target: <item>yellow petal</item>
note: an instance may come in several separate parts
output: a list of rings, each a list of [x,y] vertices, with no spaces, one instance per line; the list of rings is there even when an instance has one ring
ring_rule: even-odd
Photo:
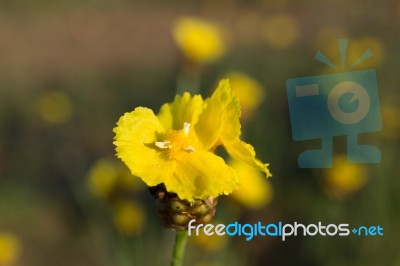
[[[228,141],[234,139],[239,138],[241,134],[241,125],[240,123],[241,109],[239,101],[237,97],[233,96],[232,92],[232,97],[229,103],[226,108],[225,113],[223,124],[221,139],[222,142]]]
[[[189,93],[185,92],[182,96],[178,95],[175,98],[174,102],[166,104],[162,106],[158,115],[157,115],[160,121],[164,127],[167,132],[170,129],[178,130],[182,129],[184,123],[188,123],[192,124],[196,123],[199,115],[203,109],[203,100],[200,95],[196,95],[192,97]]]
[[[157,115],[158,118],[160,122],[164,128],[168,132],[169,129],[172,129],[173,122],[173,118],[171,110],[171,105],[170,103],[166,103],[162,105],[158,114]]]
[[[240,106],[230,87],[228,80],[221,80],[217,88],[211,97],[211,98],[206,101],[206,107],[200,115],[197,123],[195,126],[196,133],[200,141],[202,142],[205,149],[209,149],[215,145],[220,140],[221,136],[236,138],[240,133],[240,125],[239,121],[240,113]]]
[[[141,178],[148,186],[154,186],[163,182],[163,173],[174,167],[163,156],[154,145],[158,135],[162,135],[164,130],[158,118],[154,115],[153,111],[147,108],[139,107],[133,111],[122,116],[118,122],[117,127],[112,130],[116,133],[114,144],[116,147],[117,156],[128,166],[132,173],[134,175]]]
[[[231,157],[237,160],[240,160],[253,167],[265,173],[267,177],[273,176],[272,175],[268,168],[269,164],[265,164],[255,158],[256,154],[253,147],[251,145],[244,142],[239,139],[237,139],[226,143],[224,143],[224,146],[227,151]]]
[[[175,172],[168,176],[164,173],[164,183],[168,191],[177,193],[180,198],[188,200],[197,199],[203,199],[211,196],[215,197],[222,194],[230,194],[238,185],[238,178],[234,170],[225,164],[224,160],[210,152],[202,151],[195,151],[188,156],[185,160],[177,161]]]
[[[222,143],[229,154],[229,155],[238,160],[240,160],[263,172],[268,176],[271,176],[267,166],[268,166],[255,158],[255,152],[252,146],[240,140],[241,131],[240,118],[241,113],[239,101],[230,87],[228,80],[221,80],[218,87],[213,94],[210,99],[206,101],[206,107],[200,115],[197,123],[195,126],[196,133],[200,141],[203,145],[205,149],[210,149]]]

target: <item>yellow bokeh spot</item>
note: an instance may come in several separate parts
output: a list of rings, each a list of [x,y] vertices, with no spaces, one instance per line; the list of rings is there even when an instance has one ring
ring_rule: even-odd
[[[119,232],[125,235],[131,236],[139,234],[143,228],[146,220],[145,212],[141,205],[135,202],[131,201],[120,201],[115,204],[113,208],[113,220],[115,225]]]
[[[124,165],[119,161],[107,157],[99,160],[93,165],[89,172],[87,181],[90,192],[95,196],[101,198],[105,198],[109,196],[115,188],[120,187],[129,190],[135,190],[143,186],[138,178],[134,177]]]
[[[265,206],[272,201],[273,194],[273,190],[271,185],[264,175],[254,168],[240,161],[233,160],[228,163],[237,173],[241,181],[239,188],[232,193],[232,197],[247,208],[255,209],[259,209]]]
[[[228,78],[230,82],[231,87],[235,94],[238,98],[242,109],[242,114],[245,119],[251,116],[255,110],[263,101],[265,97],[265,93],[263,88],[261,84],[256,80],[246,74],[238,72],[232,72],[228,74]]]
[[[38,99],[37,106],[39,114],[43,121],[49,124],[61,124],[67,122],[71,117],[73,110],[72,105],[68,97],[64,92],[60,91],[49,91],[44,94]]]
[[[17,260],[20,252],[20,245],[18,240],[16,236],[12,234],[8,233],[0,233],[0,266],[10,266],[14,264]]]
[[[203,19],[192,17],[185,17],[178,20],[173,27],[173,37],[178,47],[187,58],[198,63],[206,63],[215,61],[221,57],[226,51],[226,46],[222,37],[222,31],[217,25]]]
[[[321,51],[336,67],[336,70],[327,66],[323,72],[341,72],[351,70],[374,68],[378,66],[382,61],[384,57],[384,49],[382,43],[377,38],[368,35],[358,38],[349,37],[344,31],[334,28],[328,28],[323,30],[318,34],[317,41],[317,49]],[[345,39],[348,38],[348,44],[344,66],[342,65],[340,53],[339,42],[338,44],[339,39]],[[356,66],[352,67],[367,49],[371,49],[373,55]]]
[[[384,50],[382,42],[376,38],[372,36],[367,35],[359,38],[355,40],[349,40],[349,44],[347,60],[348,64],[351,65],[356,62],[361,55],[368,49],[370,48],[374,55],[363,62],[358,66],[354,69],[363,68],[371,68],[378,67],[381,63],[383,59],[384,55]]]
[[[113,189],[118,177],[118,171],[114,164],[110,160],[106,159],[102,159],[95,164],[92,168],[89,173],[88,180],[88,185],[91,193],[96,196],[101,197],[107,197]]]
[[[268,45],[274,48],[284,49],[289,47],[294,44],[297,40],[299,36],[300,32],[299,26],[297,21],[290,15],[285,13],[281,13],[283,14],[276,15],[266,19],[263,26],[263,33],[264,39]]]
[[[344,198],[352,193],[357,191],[363,187],[366,183],[367,179],[367,174],[365,168],[359,164],[355,164],[347,162],[347,158],[344,154],[339,156],[335,156],[333,160],[333,167],[325,170],[325,181],[326,187],[328,194],[338,198]]]
[[[397,104],[382,104],[381,106],[381,110],[383,126],[382,131],[381,129],[380,134],[387,138],[394,139],[398,139],[400,136],[400,121],[399,117],[400,109],[399,105],[400,103],[400,99],[396,97],[391,98],[397,100]]]

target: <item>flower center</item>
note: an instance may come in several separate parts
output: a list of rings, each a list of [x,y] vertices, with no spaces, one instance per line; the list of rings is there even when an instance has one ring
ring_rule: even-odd
[[[182,130],[170,130],[165,141],[159,141],[161,142],[156,141],[155,144],[158,148],[167,150],[169,160],[170,159],[177,159],[187,155],[187,154],[195,151],[195,148],[191,144],[192,140],[189,136],[190,127],[190,123],[185,122]]]

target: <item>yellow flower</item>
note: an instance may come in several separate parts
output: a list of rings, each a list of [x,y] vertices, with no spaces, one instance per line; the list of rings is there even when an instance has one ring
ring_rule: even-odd
[[[132,201],[120,201],[115,204],[113,210],[113,220],[116,227],[120,233],[131,236],[138,234],[142,230],[146,220],[146,216],[144,211],[142,207],[138,204]]]
[[[268,45],[274,48],[284,49],[290,47],[298,38],[300,34],[298,23],[292,16],[288,14],[283,13],[271,17],[265,20],[263,28],[263,34],[264,38]]]
[[[12,234],[6,233],[0,233],[0,265],[3,266],[7,266],[11,265],[15,263],[19,255],[20,251],[20,245],[18,240],[17,237]]]
[[[125,189],[136,190],[141,187],[141,185],[136,178],[133,178],[128,169],[119,161],[109,158],[102,158],[95,163],[90,170],[87,181],[90,192],[95,196],[100,198],[104,198],[109,197],[113,190],[120,186]]]
[[[232,193],[232,197],[242,204],[246,207],[253,209],[259,209],[263,207],[269,203],[272,199],[273,193],[272,188],[269,182],[264,177],[260,172],[244,163],[240,161],[233,160],[228,163],[234,169],[235,169],[242,181],[238,189]]]
[[[68,97],[64,92],[60,91],[52,91],[46,93],[39,98],[37,105],[39,113],[43,121],[49,124],[61,124],[67,122],[70,118],[72,114],[72,106]]]
[[[381,105],[382,120],[383,124],[383,128],[380,132],[380,134],[387,138],[392,139],[396,139],[400,137],[400,122],[399,117],[400,107],[398,106],[400,102],[400,98],[397,97],[393,95],[391,98],[393,100],[393,104],[392,102],[385,103]]]
[[[212,62],[220,58],[224,54],[226,49],[221,32],[217,25],[199,18],[189,17],[185,17],[178,20],[173,27],[173,36],[177,45],[185,56],[192,61],[200,63],[205,63]]]
[[[346,156],[342,155],[338,156],[335,156],[333,160],[333,167],[325,170],[325,177],[326,192],[330,195],[337,198],[344,198],[362,188],[365,184],[367,180],[367,174],[365,170],[362,165],[348,163]]]
[[[115,144],[118,157],[127,164],[133,175],[138,176],[149,186],[155,186],[163,182],[168,191],[176,193],[182,199],[191,200],[217,196],[223,194],[230,194],[238,185],[239,179],[235,171],[227,165],[222,158],[214,154],[214,149],[222,144],[230,156],[236,159],[241,160],[270,176],[267,165],[256,159],[254,148],[250,145],[240,140],[241,131],[239,119],[240,115],[240,106],[230,87],[228,80],[222,80],[216,90],[211,97],[205,100],[199,95],[192,96],[187,92],[180,96],[176,96],[174,102],[163,105],[157,117],[150,108],[138,107],[133,111],[122,116],[114,129],[115,135]]]
[[[264,99],[265,95],[263,88],[260,83],[251,77],[243,73],[237,72],[230,72],[228,76],[232,89],[239,100],[242,109],[242,113],[245,118],[250,117],[256,108],[261,104]]]

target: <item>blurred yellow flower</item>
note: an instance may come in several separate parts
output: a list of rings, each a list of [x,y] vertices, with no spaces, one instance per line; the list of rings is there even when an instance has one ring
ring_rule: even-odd
[[[89,189],[92,194],[97,197],[103,198],[107,198],[111,194],[113,190],[119,187],[123,188],[123,189],[135,191],[143,186],[138,179],[133,177],[129,171],[121,162],[111,158],[106,157],[97,161],[91,168],[89,172],[87,181]]]
[[[274,48],[284,49],[289,47],[295,43],[299,37],[300,31],[298,23],[291,15],[284,13],[267,18],[265,21],[262,29],[264,38],[267,44]]]
[[[255,209],[259,209],[265,206],[271,202],[273,195],[273,190],[271,184],[265,178],[262,174],[254,168],[249,166],[241,161],[231,160],[228,164],[234,169],[235,169],[242,181],[238,189],[232,193],[232,197],[247,208]]]
[[[394,103],[385,103],[381,105],[381,110],[383,126],[382,130],[380,132],[384,137],[392,139],[398,139],[400,136],[400,121],[399,117],[400,109],[399,104],[400,106],[400,98],[393,96],[392,99]]]
[[[222,144],[230,156],[236,159],[241,160],[270,176],[268,165],[255,158],[255,152],[252,146],[240,140],[241,131],[240,118],[240,105],[229,84],[228,80],[222,80],[211,97],[203,100],[200,95],[192,96],[187,92],[180,96],[176,96],[173,103],[163,104],[157,117],[150,108],[138,107],[133,111],[122,116],[114,129],[115,135],[115,144],[118,157],[127,164],[133,174],[139,177],[149,186],[155,186],[164,182],[167,191],[176,193],[180,199],[189,200],[213,197],[223,194],[229,194],[238,187],[239,179],[235,171],[227,165],[222,158],[214,154],[215,149]]]
[[[370,35],[366,35],[359,38],[353,41],[352,39],[349,43],[348,54],[347,59],[348,65],[351,65],[358,60],[358,59],[367,49],[371,49],[373,53],[373,56],[369,58],[362,63],[358,66],[354,67],[354,69],[361,68],[374,68],[379,66],[383,59],[384,55],[384,48],[382,42],[378,39]]]
[[[126,200],[124,201],[120,201],[116,203],[113,207],[113,220],[116,227],[120,233],[126,235],[131,236],[139,234],[143,228],[145,224],[146,219],[146,215],[144,210],[141,205],[135,202]]]
[[[15,235],[8,233],[3,233],[0,233],[0,266],[9,266],[14,265],[18,258],[20,253],[20,244],[18,239]]]
[[[240,72],[232,72],[227,75],[231,85],[232,89],[239,100],[242,110],[242,115],[244,119],[251,117],[256,108],[262,103],[265,97],[265,93],[263,87],[259,82],[248,75]]]
[[[176,21],[175,25],[173,27],[173,37],[178,47],[187,58],[197,63],[207,63],[215,61],[221,57],[226,51],[226,46],[222,37],[222,31],[217,25],[203,19],[192,17],[183,17]]]
[[[67,94],[61,91],[49,91],[40,96],[37,102],[37,107],[39,114],[43,121],[49,124],[61,124],[67,122],[71,118],[73,110],[72,105]]]
[[[337,68],[335,69],[329,67],[323,72],[342,72],[345,70],[350,70],[350,68],[360,57],[366,50],[371,49],[373,56],[367,59],[358,65],[351,68],[351,70],[371,68],[375,68],[382,62],[384,55],[384,51],[383,44],[376,38],[369,35],[357,38],[346,37],[346,33],[337,29],[330,29],[320,33],[317,39],[317,44],[321,44],[317,49],[324,53]],[[349,38],[348,46],[346,55],[345,66],[342,66],[338,41],[340,38]],[[327,36],[331,33],[331,37]]]
[[[334,157],[333,162],[333,167],[325,169],[325,188],[327,193],[331,196],[338,198],[344,198],[353,193],[359,190],[366,184],[367,180],[367,174],[366,170],[363,165],[357,164],[352,164],[347,162],[347,157],[344,155],[339,155]]]
[[[228,240],[228,239],[227,235],[223,235],[221,236],[214,234],[210,236],[206,235],[205,235],[203,230],[199,230],[199,235],[197,235],[193,234],[189,239],[193,244],[200,247],[205,250],[210,251],[218,251],[222,249],[227,244]],[[211,224],[217,225],[220,222],[216,221]]]

